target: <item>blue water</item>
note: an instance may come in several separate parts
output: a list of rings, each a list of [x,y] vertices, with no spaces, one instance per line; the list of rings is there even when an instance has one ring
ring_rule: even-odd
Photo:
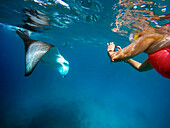
[[[20,38],[16,35],[15,31],[0,26],[0,68],[1,66],[0,77],[0,128],[170,128],[170,81],[159,74],[154,70],[140,73],[133,69],[127,64],[123,62],[117,63],[111,63],[107,55],[106,48],[107,41],[113,41],[123,47],[128,45],[128,38],[111,32],[108,26],[104,26],[107,22],[102,26],[103,22],[96,24],[83,22],[75,22],[69,25],[69,27],[64,29],[56,29],[55,33],[51,33],[55,30],[46,31],[43,33],[33,33],[31,37],[34,39],[45,41],[57,46],[60,52],[70,64],[70,70],[68,75],[66,78],[62,78],[58,72],[45,66],[41,63],[39,63],[32,74],[27,77],[24,76],[25,66],[24,44]],[[148,56],[143,54],[135,58],[139,61],[141,61]],[[103,7],[113,7],[108,5],[107,1],[101,1]],[[63,42],[68,42],[69,46],[63,48]]]

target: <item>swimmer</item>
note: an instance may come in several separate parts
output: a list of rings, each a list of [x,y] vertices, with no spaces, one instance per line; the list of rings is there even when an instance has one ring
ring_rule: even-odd
[[[153,69],[153,68],[159,73],[163,76],[169,79],[170,79],[170,33],[163,33],[161,30],[161,28],[154,28],[147,24],[143,24],[145,25],[142,28],[140,25],[134,26],[139,29],[137,30],[135,30],[134,33],[130,34],[129,40],[131,41],[131,44],[126,47],[122,49],[120,47],[115,46],[113,42],[112,41],[109,45],[107,42],[107,51],[110,58],[112,62],[117,62],[124,61],[140,72],[147,71]],[[132,59],[131,58],[138,55],[139,54],[143,52],[147,54],[148,54],[148,58],[142,63],[140,63]],[[115,52],[115,47],[117,47],[118,50],[116,51]],[[170,26],[168,25],[167,27],[169,28]],[[140,29],[141,31],[138,30]]]

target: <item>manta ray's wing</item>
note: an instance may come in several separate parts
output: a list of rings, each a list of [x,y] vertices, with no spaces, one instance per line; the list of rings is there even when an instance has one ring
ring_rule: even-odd
[[[25,60],[26,58],[25,65],[25,76],[29,76],[33,71],[36,66],[40,60],[44,55],[50,48],[54,47],[53,45],[40,41],[31,40],[29,37],[28,32],[26,31],[17,30],[16,33],[23,39],[25,46]]]
[[[27,76],[31,74],[36,66],[40,60],[49,49],[53,47],[52,45],[44,42],[38,41],[33,41],[32,39],[32,41],[28,43],[28,46],[26,42],[25,44],[25,55],[26,59],[25,64],[26,68],[25,69],[25,76]]]

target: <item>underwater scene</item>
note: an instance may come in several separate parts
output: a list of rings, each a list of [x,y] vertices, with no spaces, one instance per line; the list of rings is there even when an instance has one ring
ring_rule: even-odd
[[[122,48],[116,47],[118,51],[130,44],[130,37],[136,23],[141,28],[145,22],[154,28],[161,28],[165,26],[169,29],[163,29],[163,34],[170,35],[169,23],[170,19],[169,0],[79,0],[0,0],[0,65],[1,69],[0,74],[0,128],[170,128],[170,80],[159,73],[154,69],[146,72],[139,72],[129,65],[127,61],[116,62],[112,62],[108,55],[107,43],[113,42],[117,46]],[[148,54],[142,53],[132,58],[141,63],[148,58]],[[133,40],[137,37],[134,33]],[[140,31],[135,29],[136,33]]]

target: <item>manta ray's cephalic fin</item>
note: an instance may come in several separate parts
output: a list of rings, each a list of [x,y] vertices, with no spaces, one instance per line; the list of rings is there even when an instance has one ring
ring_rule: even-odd
[[[29,76],[31,74],[38,63],[45,54],[45,53],[49,51],[50,48],[54,47],[53,45],[40,41],[38,41],[30,39],[29,34],[27,30],[23,31],[22,32],[19,28],[16,32],[23,40],[25,45],[25,60],[26,58],[25,63],[25,76]]]

